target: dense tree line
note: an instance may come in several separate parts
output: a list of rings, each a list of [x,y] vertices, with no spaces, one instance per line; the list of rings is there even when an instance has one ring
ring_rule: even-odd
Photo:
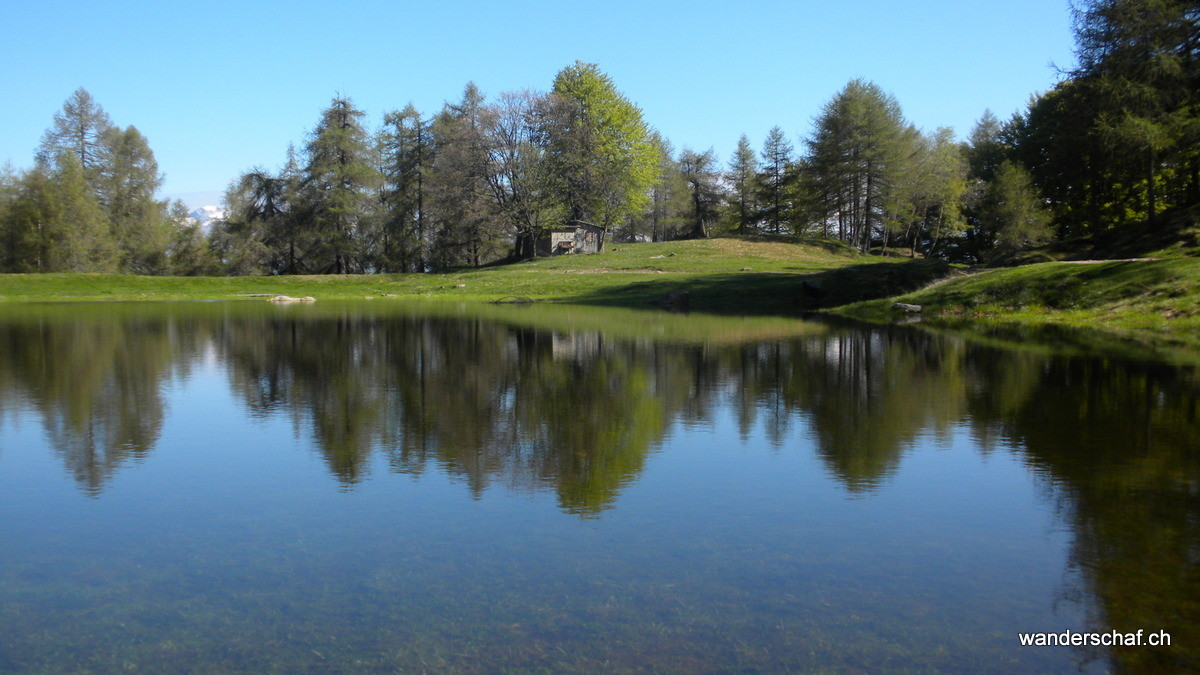
[[[872,81],[852,80],[819,110],[809,134],[793,143],[779,126],[770,130],[758,152],[744,134],[726,165],[711,150],[677,149],[645,122],[640,111],[596,65],[578,62],[559,71],[549,92],[505,92],[490,100],[472,84],[435,114],[425,115],[411,105],[385,114],[379,129],[368,129],[365,113],[344,97],[333,98],[300,150],[292,148],[278,170],[254,168],[235,180],[226,193],[228,216],[208,233],[199,232],[181,207],[154,198],[161,178],[146,139],[133,127],[118,129],[85,90],[76,91],[47,130],[32,170],[0,173],[0,271],[121,271],[154,274],[258,274],[420,272],[533,257],[546,231],[583,221],[599,227],[603,240],[652,241],[724,234],[837,238],[864,252],[892,250],[969,262],[986,262],[1052,239],[1067,240],[1138,222],[1156,223],[1164,212],[1200,203],[1197,45],[1200,41],[1200,9],[1185,0],[1091,0],[1074,9],[1079,66],[1006,122],[986,111],[963,143],[946,127],[923,133],[906,120],[896,99]]]
[[[458,266],[478,266],[506,258],[534,257],[538,239],[550,228],[580,221],[598,225],[606,236],[612,236],[652,201],[650,191],[659,176],[659,152],[639,109],[619,93],[610,78],[592,64],[577,63],[560,71],[550,92],[508,92],[489,102],[473,83],[467,85],[460,99],[428,118],[411,106],[384,114],[382,127],[374,134],[365,127],[364,114],[348,98],[334,98],[299,155],[293,151],[277,173],[257,168],[238,179],[226,194],[230,215],[214,232],[216,254],[232,270],[243,273],[419,272]]]
[[[190,274],[212,272],[219,270],[198,227],[189,219],[184,205],[157,199],[155,195],[163,180],[146,138],[132,125],[123,129],[113,124],[101,106],[81,87],[66,102],[42,138],[33,168],[18,174],[7,168],[0,176],[0,272],[101,272],[118,271],[142,274]]]

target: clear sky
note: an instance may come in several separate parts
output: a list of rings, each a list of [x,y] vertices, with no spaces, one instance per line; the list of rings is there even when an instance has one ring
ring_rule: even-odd
[[[334,94],[348,95],[377,127],[384,113],[412,102],[427,116],[460,96],[465,83],[473,80],[488,97],[510,89],[548,89],[557,71],[577,60],[597,63],[676,148],[714,149],[724,164],[743,132],[758,150],[771,126],[779,125],[798,149],[820,107],[854,77],[870,79],[897,98],[908,120],[924,130],[950,125],[962,138],[986,108],[1003,119],[1024,107],[1032,93],[1048,90],[1074,62],[1068,0],[920,0],[667,1],[347,2],[220,0],[193,3],[122,1],[5,0],[0,6],[0,161],[25,169],[53,115],[77,87],[85,87],[120,126],[135,125],[147,138],[166,177],[163,195],[182,196],[194,206],[214,200],[190,194],[220,192],[240,173],[255,166],[277,169],[290,141],[300,147]]]

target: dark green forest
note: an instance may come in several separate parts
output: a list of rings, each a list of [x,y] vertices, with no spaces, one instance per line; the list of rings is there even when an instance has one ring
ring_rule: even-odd
[[[425,272],[534,257],[538,241],[551,229],[582,221],[600,227],[603,241],[658,241],[728,234],[839,239],[864,252],[887,252],[976,264],[1009,260],[1020,251],[1051,243],[1066,245],[1135,225],[1147,228],[1194,217],[1200,198],[1200,67],[1200,7],[1193,0],[1089,0],[1074,9],[1077,64],[1053,89],[1032,97],[1027,108],[1004,121],[985,110],[963,142],[948,127],[923,132],[906,120],[896,99],[875,82],[853,79],[816,111],[810,130],[794,141],[778,126],[757,147],[743,134],[732,157],[722,163],[711,150],[676,148],[646,122],[642,112],[597,65],[579,62],[561,69],[548,91],[505,92],[490,98],[468,83],[459,99],[428,115],[411,105],[386,113],[375,128],[348,97],[334,97],[300,147],[290,147],[278,169],[255,167],[234,180],[226,192],[227,216],[205,232],[190,219],[183,205],[155,198],[162,178],[147,139],[132,125],[121,129],[82,87],[72,94],[45,133],[31,169],[0,173],[0,272],[123,272],[139,274],[215,275]]]

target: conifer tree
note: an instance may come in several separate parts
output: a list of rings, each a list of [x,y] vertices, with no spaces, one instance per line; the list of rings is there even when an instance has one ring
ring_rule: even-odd
[[[47,167],[40,165],[23,173],[17,184],[15,196],[8,208],[4,225],[4,271],[16,273],[59,271],[53,261],[52,247],[58,235],[54,198],[54,187]]]
[[[431,142],[428,124],[410,102],[403,110],[386,113],[379,137],[381,169],[383,183],[381,200],[384,211],[382,218],[382,238],[379,254],[379,268],[384,271],[407,272],[426,272],[426,246],[425,179],[432,161]]]
[[[1088,0],[1074,10],[1079,66],[1072,75],[1094,92],[1100,110],[1094,121],[1106,144],[1121,152],[1138,155],[1147,216],[1152,222],[1160,209],[1159,181],[1176,171],[1169,163],[1177,164],[1181,180],[1169,181],[1181,187],[1170,197],[1174,203],[1200,203],[1200,78],[1200,59],[1197,48],[1200,13],[1194,0]]]
[[[110,272],[116,270],[119,251],[111,235],[104,211],[97,202],[86,182],[82,166],[73,154],[65,153],[59,156],[54,178],[55,185],[56,215],[61,235],[58,245],[61,249],[59,257],[62,271],[85,272]]]
[[[175,200],[170,204],[168,216],[173,227],[168,246],[167,256],[169,263],[169,273],[173,275],[192,276],[208,276],[216,274],[219,270],[217,263],[201,225],[191,217],[185,204],[181,201]]]
[[[748,137],[742,133],[725,177],[730,189],[730,203],[735,231],[739,234],[747,234],[756,223],[757,202],[755,189],[757,172],[757,161]]]
[[[876,85],[862,80],[853,80],[825,106],[816,121],[813,135],[808,141],[812,190],[828,205],[822,211],[837,221],[839,236],[866,253],[874,236],[886,236],[887,230],[903,210],[903,192],[900,187],[914,157],[918,133],[902,117],[899,104]]]
[[[778,235],[782,233],[789,215],[788,174],[789,167],[793,160],[793,147],[779,126],[771,128],[761,152],[762,162],[758,177],[758,194],[762,209],[764,223],[770,228],[773,234]]]
[[[650,185],[647,203],[644,208],[630,219],[626,241],[642,241],[647,239],[656,242],[674,239],[685,230],[690,220],[688,215],[691,207],[690,192],[679,166],[672,144],[657,132],[652,130],[650,140],[658,159],[655,181]]]
[[[487,125],[483,95],[473,83],[468,83],[459,103],[446,105],[433,123],[432,130],[435,159],[429,181],[430,199],[428,204],[433,222],[431,261],[434,267],[441,268],[463,265],[479,266],[500,256],[502,251],[511,247],[510,240],[498,228],[487,178],[488,156],[484,131]]]
[[[939,245],[948,239],[954,239],[966,229],[963,207],[968,184],[968,165],[960,144],[954,140],[953,130],[943,126],[930,135],[917,138],[915,155],[900,183],[908,214],[898,219],[896,230],[903,225],[905,238],[914,257],[920,247],[928,258],[937,254]]]
[[[72,153],[78,161],[87,182],[95,192],[99,193],[99,180],[107,135],[115,128],[108,115],[87,91],[81,87],[65,102],[62,109],[54,115],[52,125],[44,134],[37,153],[38,162],[48,166],[57,162],[60,154],[64,152]]]
[[[365,114],[354,106],[350,99],[337,96],[325,110],[306,147],[307,164],[304,170],[304,188],[310,210],[315,238],[321,244],[313,262],[320,271],[341,274],[364,270],[363,229],[369,212],[371,192],[378,178],[368,138],[361,121]]]
[[[990,230],[995,233],[995,246],[997,253],[1008,253],[1048,241],[1051,235],[1049,226],[1050,218],[1043,206],[1028,171],[1013,162],[1005,162],[1000,167],[990,188],[991,195],[987,217]]]
[[[0,269],[12,272],[81,272],[112,271],[115,260],[115,251],[108,237],[103,213],[90,193],[77,159],[72,153],[63,152],[57,159],[55,166],[38,165],[26,172],[17,183],[11,201],[5,210],[2,223],[4,250]]]
[[[121,270],[139,274],[160,274],[166,271],[166,251],[171,232],[166,203],[156,200],[155,195],[163,180],[155,158],[144,136],[132,125],[123,130],[113,127],[105,133],[99,160],[97,181],[99,201],[107,216],[112,235],[118,248]]]

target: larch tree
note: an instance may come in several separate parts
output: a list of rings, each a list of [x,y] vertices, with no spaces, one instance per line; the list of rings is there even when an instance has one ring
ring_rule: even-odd
[[[187,206],[180,200],[174,200],[169,205],[168,216],[173,228],[168,246],[167,255],[170,274],[182,276],[212,276],[220,271],[218,262],[210,246],[210,241],[199,222],[191,217]]]
[[[904,228],[904,238],[910,247],[913,258],[923,245],[926,257],[935,256],[942,241],[955,238],[966,229],[963,207],[968,185],[968,165],[961,146],[954,138],[953,130],[943,126],[930,135],[918,138],[916,153],[901,183],[908,214],[897,222],[897,226]]]
[[[211,233],[211,248],[225,274],[239,276],[271,273],[273,256],[266,243],[269,237],[266,231],[267,224],[260,216],[260,206],[254,194],[255,180],[247,178],[246,173],[230,182],[223,200],[226,212],[224,217],[213,223]]]
[[[487,110],[484,96],[473,83],[468,83],[459,102],[454,104],[448,103],[435,118],[431,128],[435,157],[429,179],[429,196],[428,205],[434,229],[431,235],[431,265],[437,269],[465,265],[478,266],[496,259],[509,245],[497,230],[491,191],[487,178],[489,160],[485,135]]]
[[[382,198],[384,209],[382,228],[383,239],[378,253],[380,270],[392,272],[426,272],[426,246],[425,179],[433,160],[429,126],[417,109],[410,103],[402,110],[387,113],[379,136],[381,171],[383,182]]]
[[[793,160],[793,147],[780,127],[776,126],[769,131],[761,152],[762,162],[757,176],[758,196],[761,206],[764,223],[776,235],[782,234],[789,217],[790,207],[788,190],[789,176],[789,168]]]
[[[267,257],[266,263],[272,272],[280,274],[296,274],[308,271],[305,264],[308,253],[316,245],[317,239],[312,232],[304,232],[301,226],[303,218],[296,203],[298,201],[300,176],[294,159],[289,150],[289,160],[281,172],[272,173],[260,168],[252,169],[240,178],[237,216],[245,220],[263,243]]]
[[[322,243],[318,264],[320,271],[342,274],[363,270],[362,230],[371,208],[371,191],[378,178],[368,136],[362,125],[363,114],[348,98],[336,97],[324,111],[306,147],[307,162],[303,174],[304,193],[310,207],[315,233]]]
[[[973,127],[963,151],[967,167],[967,184],[963,199],[963,212],[965,227],[963,240],[959,244],[959,259],[980,262],[988,255],[995,242],[995,233],[989,230],[991,222],[987,217],[991,194],[990,189],[997,172],[1012,149],[1003,140],[1004,127],[990,110],[986,110]]]
[[[648,191],[648,199],[642,210],[630,218],[624,240],[633,241],[647,240],[658,242],[676,238],[686,227],[690,205],[689,189],[680,169],[672,144],[653,129],[650,136],[657,158],[656,176]]]
[[[11,272],[87,272],[110,271],[115,267],[115,251],[108,236],[104,215],[84,179],[77,157],[64,151],[56,158],[53,167],[40,163],[22,176],[15,186],[15,192],[5,211],[2,226],[5,248],[1,269]]]
[[[56,214],[55,189],[48,167],[38,165],[23,173],[16,186],[16,193],[7,209],[4,225],[4,271],[15,273],[47,272],[60,271],[55,263],[53,248],[56,240],[61,234],[58,230],[59,221]]]
[[[812,178],[812,188],[828,205],[827,214],[837,220],[840,236],[864,252],[868,251],[875,236],[884,237],[903,208],[901,185],[915,155],[918,132],[903,119],[898,102],[875,84],[861,80],[854,80],[825,105],[817,119],[812,137],[807,141]]]
[[[53,177],[56,187],[56,214],[60,223],[61,239],[59,244],[61,251],[60,259],[63,271],[82,272],[110,272],[116,270],[119,252],[111,234],[106,216],[89,187],[82,166],[73,154],[65,153],[59,156]]]
[[[758,167],[755,153],[747,136],[742,134],[729,164],[725,179],[730,191],[729,198],[734,229],[739,234],[746,235],[757,224],[757,197],[755,187]]]
[[[1048,241],[1051,237],[1050,216],[1046,210],[1028,171],[1013,162],[1005,162],[1000,167],[990,188],[992,195],[989,201],[990,206],[986,218],[991,221],[989,229],[995,233],[995,249],[997,254],[1009,253]]]
[[[98,192],[98,178],[101,172],[106,135],[115,128],[108,115],[87,90],[81,87],[63,104],[63,108],[54,115],[51,127],[44,133],[37,154],[38,161],[46,165],[54,164],[61,152],[70,152],[76,157],[88,183],[94,191]]]
[[[166,251],[171,232],[166,202],[156,200],[155,195],[163,180],[153,153],[145,137],[132,125],[123,130],[115,127],[109,129],[104,136],[98,168],[99,175],[97,179],[100,203],[107,215],[113,238],[118,246],[121,270],[139,274],[160,274],[166,271]]]
[[[1148,220],[1154,221],[1163,201],[1159,183],[1178,186],[1169,199],[1171,203],[1200,203],[1200,63],[1200,10],[1194,0],[1087,0],[1075,9],[1075,28],[1079,65],[1072,76],[1096,93],[1100,109],[1094,120],[1105,141],[1117,150],[1140,155],[1140,171]]]

